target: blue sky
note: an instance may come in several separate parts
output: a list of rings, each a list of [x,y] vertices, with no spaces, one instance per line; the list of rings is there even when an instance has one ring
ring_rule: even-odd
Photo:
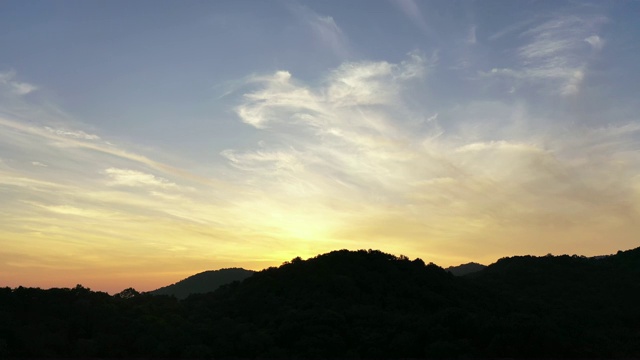
[[[638,246],[640,215],[640,122],[638,115],[640,33],[638,1],[151,1],[5,1],[0,4],[0,257],[0,282],[10,285],[71,286],[78,282],[111,292],[133,285],[145,291],[202,270],[231,266],[259,269],[299,256],[305,257],[340,248],[370,248],[422,258],[446,266],[471,261],[488,263],[511,254],[577,253],[595,255]]]

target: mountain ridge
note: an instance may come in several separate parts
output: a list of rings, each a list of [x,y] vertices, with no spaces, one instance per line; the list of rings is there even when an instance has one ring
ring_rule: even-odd
[[[192,294],[205,293],[214,291],[223,285],[236,281],[241,281],[254,274],[254,271],[241,268],[224,268],[222,269],[205,271],[192,275],[173,284],[158,288],[158,289],[148,292],[155,295],[172,295],[179,299],[183,299]]]
[[[470,263],[461,264],[457,266],[451,266],[446,268],[445,270],[451,273],[456,276],[462,276],[477,272],[482,270],[488,266],[481,264],[473,262],[468,262]]]
[[[600,357],[640,358],[640,281],[640,247],[600,259],[574,255],[518,256],[503,258],[481,270],[464,276],[456,276],[435,264],[373,250],[337,250],[305,260],[299,258],[256,272],[242,281],[228,283],[211,292],[190,295],[181,301],[173,296],[139,293],[131,288],[113,296],[78,286],[72,289],[0,288],[0,356],[26,357],[249,358],[479,358],[558,357],[571,358]]]

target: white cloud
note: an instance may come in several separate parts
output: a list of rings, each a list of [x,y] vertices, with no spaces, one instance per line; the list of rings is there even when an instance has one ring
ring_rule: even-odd
[[[402,176],[401,171],[386,179],[381,175],[399,167],[392,162],[412,155],[402,147],[408,145],[406,136],[401,129],[393,125],[384,114],[386,110],[399,106],[401,102],[399,96],[412,80],[422,76],[425,62],[418,54],[411,54],[410,59],[400,64],[377,62],[346,63],[330,73],[316,89],[297,83],[288,73],[279,72],[270,77],[262,78],[263,88],[245,95],[245,102],[235,109],[241,120],[260,129],[268,128],[273,141],[265,142],[259,150],[241,152],[227,149],[222,154],[234,167],[251,173],[258,177],[268,174],[270,178],[260,180],[290,189],[299,189],[297,193],[316,193],[331,188],[334,181],[339,184],[336,190],[349,189],[353,186],[367,188],[390,185],[394,187],[393,178]],[[378,181],[368,177],[379,172]],[[317,177],[319,173],[329,174],[329,178]],[[360,167],[362,171],[351,170]]]
[[[30,93],[38,89],[38,87],[31,84],[19,82],[12,82],[11,84],[13,88],[13,92],[17,94],[18,95],[25,95]]]
[[[260,171],[275,171],[282,170],[297,171],[303,167],[302,163],[293,148],[288,151],[259,151],[243,153],[238,153],[232,150],[226,150],[222,152],[222,155],[230,161],[231,161],[232,165],[244,170],[254,171],[257,169]]]
[[[15,75],[15,72],[11,71],[7,71],[9,72],[0,72],[0,84],[5,84],[11,80]]]
[[[78,139],[89,140],[98,140],[101,138],[97,135],[93,134],[89,134],[83,131],[79,130],[73,131],[58,129],[54,129],[50,127],[45,127],[46,130],[57,135]]]
[[[390,83],[386,81],[380,81],[392,76],[393,68],[391,64],[384,62],[372,62],[368,63],[349,63],[341,65],[338,69],[334,71],[329,80],[330,84],[326,91],[328,101],[333,104],[338,104],[342,106],[365,105],[383,104],[389,101],[395,92],[393,85],[388,88],[383,86]]]
[[[263,128],[280,123],[304,123],[316,128],[322,128],[336,120],[331,114],[338,107],[357,107],[379,105],[390,105],[396,102],[399,84],[423,76],[427,62],[418,53],[410,53],[410,59],[398,65],[385,62],[347,62],[330,73],[323,83],[322,88],[315,90],[297,84],[288,71],[279,71],[271,76],[261,76],[252,78],[247,82],[263,84],[262,89],[244,95],[245,102],[234,109],[242,121],[257,128]],[[331,133],[330,129],[325,129],[325,133]]]
[[[591,45],[595,50],[600,50],[603,48],[605,41],[597,35],[592,35],[588,37],[583,40],[585,41]]]
[[[339,57],[344,58],[348,56],[349,52],[347,38],[331,16],[321,16],[317,15],[310,18],[309,24],[317,40],[325,46],[329,48]]]
[[[516,50],[520,66],[511,68],[495,68],[488,72],[478,72],[482,76],[500,76],[514,79],[522,83],[531,84],[541,87],[548,92],[564,95],[574,95],[579,93],[582,83],[588,69],[588,59],[584,44],[586,40],[596,51],[602,48],[603,42],[598,35],[585,36],[595,31],[605,22],[607,18],[571,15],[559,15],[521,33],[520,37],[531,40]],[[520,27],[517,27],[509,31],[515,31]]]
[[[578,69],[574,71],[573,75],[568,78],[566,83],[562,91],[562,95],[574,95],[578,93],[580,88],[580,84],[581,84],[584,78],[584,70]]]
[[[114,212],[101,210],[82,208],[74,206],[66,205],[45,205],[34,203],[33,204],[54,213],[65,215],[79,216],[88,218],[95,219],[110,217],[114,216],[116,214]]]
[[[237,108],[236,112],[244,122],[258,128],[266,127],[268,123],[273,122],[286,121],[278,116],[273,116],[276,110],[287,110],[292,113],[290,116],[294,114],[299,110],[311,111],[320,110],[317,106],[318,101],[318,95],[314,94],[308,89],[296,86],[291,79],[291,73],[284,71],[279,71],[270,77],[262,77],[251,79],[250,82],[258,82],[264,84],[265,89],[244,95],[248,102]]]
[[[12,93],[20,96],[25,95],[37,90],[39,88],[36,86],[28,83],[16,81],[13,79],[16,77],[16,73],[13,71],[6,72],[0,72],[0,85],[5,85],[9,87],[9,89]]]
[[[497,32],[489,36],[488,39],[492,41],[495,41],[500,39],[511,34],[516,33],[520,31],[527,26],[535,21],[535,19],[526,19],[528,20],[521,21],[508,26]]]
[[[30,148],[29,151],[40,151],[46,153],[50,152],[51,148],[63,148],[67,150],[66,156],[81,159],[85,159],[84,151],[94,151],[113,160],[128,161],[143,165],[173,176],[205,185],[217,184],[219,186],[224,186],[215,181],[152,159],[147,156],[136,153],[107,141],[103,141],[98,135],[87,133],[81,130],[56,129],[49,126],[36,126],[32,123],[7,119],[0,117],[0,126],[10,130],[15,135],[10,138],[14,140],[18,140]],[[5,135],[0,131],[0,136]]]
[[[287,8],[305,27],[309,29],[316,43],[331,51],[337,57],[341,59],[348,58],[351,51],[349,47],[349,43],[347,37],[332,16],[324,16],[317,13],[305,6],[289,3]]]
[[[176,188],[177,186],[175,183],[171,182],[166,179],[149,174],[134,170],[113,168],[109,168],[104,171],[111,179],[108,185],[115,186],[144,187],[154,187],[167,189],[168,188]]]
[[[43,163],[37,161],[33,161],[30,163],[34,166],[41,167],[47,167],[47,165]]]
[[[338,67],[315,86],[302,83],[285,71],[259,78],[260,88],[245,95],[236,111],[241,120],[259,129],[264,138],[257,149],[227,150],[221,153],[238,172],[234,181],[252,189],[251,195],[269,202],[269,208],[296,208],[312,203],[319,214],[329,214],[333,222],[349,224],[334,229],[336,236],[365,236],[373,242],[401,238],[417,242],[426,238],[452,239],[457,237],[469,239],[470,233],[450,229],[472,229],[477,233],[491,229],[524,229],[573,228],[583,221],[600,224],[630,216],[629,196],[633,192],[625,172],[639,165],[629,161],[625,147],[633,127],[607,129],[608,138],[589,131],[580,144],[573,143],[560,123],[553,125],[555,120],[534,118],[521,103],[484,102],[436,110],[424,107],[410,108],[405,101],[413,80],[423,75],[402,76],[410,65],[381,62],[351,62]],[[576,67],[571,76],[537,73],[542,70],[533,66],[524,70],[496,69],[486,76],[501,75],[531,81],[534,76],[561,79],[561,91],[567,95],[577,92],[585,74]],[[559,50],[549,43],[547,50],[530,51],[527,56],[547,60]],[[376,223],[398,223],[406,230],[395,232]],[[426,62],[407,60],[426,68]],[[589,154],[601,151],[600,159]],[[613,158],[626,162],[606,163]]]
[[[464,145],[456,149],[456,152],[471,152],[487,150],[505,150],[526,151],[530,151],[535,152],[539,151],[539,148],[533,145],[519,143],[515,143],[503,140],[498,141],[482,142],[471,143]]]
[[[436,50],[429,59],[424,54],[417,51],[413,51],[408,54],[410,59],[402,61],[399,68],[401,69],[400,74],[398,77],[402,79],[410,79],[423,78],[426,74],[427,68],[432,67],[436,65],[438,61],[438,54]]]

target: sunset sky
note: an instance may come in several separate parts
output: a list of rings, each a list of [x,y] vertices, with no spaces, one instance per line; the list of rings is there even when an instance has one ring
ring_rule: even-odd
[[[608,254],[640,245],[640,1],[341,1],[119,1],[36,1],[6,0],[0,2],[0,286],[72,287],[77,284],[112,293],[131,286],[145,292],[205,270],[236,266],[257,270],[300,256],[306,258],[337,249],[374,249],[448,266],[474,261],[489,264],[504,256],[520,254]]]

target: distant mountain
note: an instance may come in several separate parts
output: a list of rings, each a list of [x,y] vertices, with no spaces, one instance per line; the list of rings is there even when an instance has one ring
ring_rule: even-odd
[[[471,262],[470,263],[458,265],[459,266],[452,266],[445,269],[447,271],[451,273],[455,276],[462,276],[480,271],[488,266],[480,264],[479,263]]]
[[[237,281],[241,281],[254,274],[254,271],[238,268],[228,268],[224,269],[202,272],[182,280],[174,284],[162,287],[149,293],[156,295],[172,295],[179,299],[183,299],[192,294],[197,294],[211,292],[216,290],[221,286]]]

